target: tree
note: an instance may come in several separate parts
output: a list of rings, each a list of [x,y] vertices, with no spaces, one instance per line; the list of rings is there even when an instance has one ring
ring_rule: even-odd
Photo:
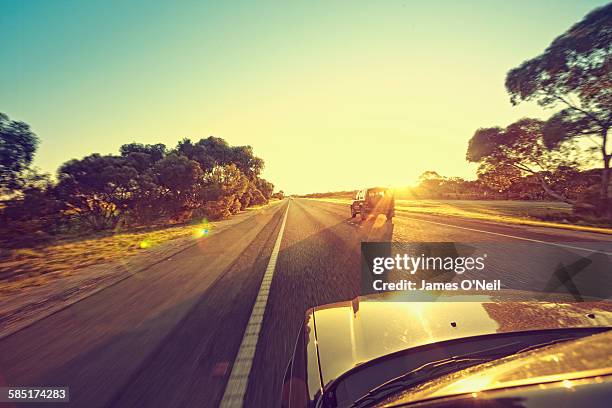
[[[509,71],[506,80],[506,88],[514,105],[523,101],[536,100],[541,106],[548,107],[561,106],[561,110],[550,118],[542,130],[545,144],[552,148],[562,145],[564,141],[586,137],[594,142],[603,163],[600,185],[600,197],[597,206],[608,216],[612,216],[612,192],[610,186],[610,162],[612,154],[608,149],[608,132],[612,123],[612,17],[612,3],[593,11],[563,34],[556,38],[542,54]]]
[[[146,155],[149,163],[152,164],[158,162],[166,156],[167,150],[165,145],[160,143],[152,145],[150,144],[142,144],[133,142],[129,144],[125,144],[120,147],[120,152],[121,156],[126,157],[146,157],[140,155]]]
[[[416,190],[418,196],[426,196],[433,197],[439,195],[439,188],[445,178],[439,174],[435,171],[425,171],[419,176],[418,181],[418,186]]]
[[[223,165],[231,163],[233,154],[232,149],[224,139],[211,136],[205,139],[201,139],[194,144],[190,139],[184,139],[177,145],[177,152],[182,155],[199,163],[202,170],[206,173],[211,172],[215,166]]]
[[[237,146],[232,148],[232,163],[234,163],[242,173],[246,175],[250,180],[254,180],[260,174],[264,167],[264,163],[262,159],[254,156],[253,151],[251,146]]]
[[[55,196],[54,191],[49,180],[45,186],[41,179],[40,183],[30,184],[24,187],[18,197],[8,200],[0,213],[0,240],[3,246],[10,247],[29,246],[46,242],[64,226],[66,219],[63,215],[66,208],[65,204]]]
[[[257,188],[262,194],[266,201],[270,199],[272,195],[274,189],[274,185],[266,180],[262,178],[257,178],[254,183]]]
[[[0,194],[5,195],[10,195],[14,193],[22,187],[24,183],[24,177],[32,162],[38,143],[38,139],[27,124],[23,122],[10,120],[6,114],[0,112]]]
[[[523,176],[530,175],[536,177],[542,189],[551,197],[571,204],[592,207],[588,204],[579,203],[554,190],[551,185],[558,181],[564,172],[577,169],[579,165],[580,150],[571,141],[567,141],[552,151],[545,145],[542,133],[544,122],[537,119],[524,118],[510,125],[504,129],[498,127],[478,129],[469,142],[466,159],[480,164],[479,173],[484,181],[494,181],[491,186],[500,190],[507,190],[513,183]]]
[[[264,166],[263,160],[254,156],[252,146],[230,146],[224,139],[211,136],[200,140],[194,144],[190,139],[184,139],[177,145],[177,151],[191,159],[197,161],[205,172],[210,172],[215,166],[219,166],[233,164],[245,175],[251,180],[254,180],[260,173]]]
[[[114,227],[121,216],[133,208],[135,201],[139,198],[146,175],[142,175],[137,169],[132,166],[127,158],[119,156],[93,154],[80,160],[74,159],[63,164],[58,171],[59,182],[55,189],[57,195],[70,208],[79,214],[96,230]]]
[[[203,205],[202,190],[203,177],[204,173],[201,168],[198,162],[181,155],[175,153],[171,153],[156,164],[153,170],[157,184],[160,186],[160,204],[172,215],[180,215],[184,212],[188,212],[202,205]]]
[[[256,189],[255,188],[251,202],[254,205],[261,205],[265,204],[267,200],[260,190]]]
[[[522,171],[508,164],[492,166],[487,163],[482,163],[477,170],[478,180],[483,184],[491,188],[501,194],[507,193],[510,188],[516,183],[518,183],[522,176]]]
[[[120,146],[120,155],[92,154],[81,159],[70,160],[59,167],[56,184],[46,175],[38,173],[30,167],[38,140],[25,123],[12,121],[4,114],[0,114],[0,193],[7,199],[0,206],[0,240],[19,244],[33,242],[30,238],[17,240],[19,234],[31,237],[37,234],[41,242],[55,232],[85,225],[96,230],[114,228],[125,224],[146,225],[164,218],[180,221],[203,215],[213,218],[225,218],[251,205],[265,203],[271,196],[274,185],[258,177],[265,163],[254,155],[251,146],[231,146],[223,139],[211,136],[193,143],[188,139],[182,140],[175,149],[168,150],[164,144],[143,144],[134,142]]]
[[[237,213],[243,206],[242,198],[249,190],[249,181],[247,177],[240,172],[236,165],[230,164],[231,165],[217,166],[210,173],[205,176],[205,184],[204,195],[206,203],[205,209],[208,216],[215,219],[226,218],[233,214]]]
[[[422,173],[418,178],[419,184],[426,182],[430,180],[435,180],[439,182],[444,177],[435,171],[433,171],[429,170]]]

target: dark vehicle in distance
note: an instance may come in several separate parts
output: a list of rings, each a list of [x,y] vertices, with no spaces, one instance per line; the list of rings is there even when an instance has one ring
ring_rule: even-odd
[[[442,407],[497,407],[574,406],[607,407],[612,396],[612,304],[608,302],[562,303],[552,302],[480,300],[471,302],[402,302],[384,301],[386,294],[360,297],[354,300],[315,308],[308,311],[283,382],[282,407],[366,407],[377,406]]]
[[[359,213],[363,221],[371,214],[384,214],[388,220],[392,220],[392,218],[395,214],[395,202],[393,190],[388,188],[377,187],[364,189],[357,192],[355,199],[351,205],[351,217],[353,218]]]

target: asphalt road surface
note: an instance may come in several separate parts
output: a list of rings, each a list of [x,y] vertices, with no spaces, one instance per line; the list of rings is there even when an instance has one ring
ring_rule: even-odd
[[[303,199],[292,199],[268,208],[230,228],[206,238],[175,256],[66,308],[0,340],[0,384],[16,386],[70,386],[70,406],[87,407],[214,407],[220,404],[286,213],[282,237],[244,398],[244,407],[272,407],[278,404],[282,378],[306,309],[314,306],[354,298],[360,291],[360,241],[390,241],[523,242],[539,253],[558,250],[575,251],[596,241],[600,250],[612,252],[612,236],[547,228],[516,226],[473,220],[398,212],[392,224],[375,219],[362,222],[351,218],[346,205]],[[499,273],[514,274],[518,269],[510,271],[501,269]],[[522,259],[513,259],[519,267]]]

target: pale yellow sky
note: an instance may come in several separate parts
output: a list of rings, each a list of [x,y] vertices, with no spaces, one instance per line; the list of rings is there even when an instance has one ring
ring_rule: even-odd
[[[547,117],[551,113],[529,104],[512,107],[504,88],[505,72],[540,53],[551,41],[603,1],[566,2],[548,2],[446,1],[434,3],[410,1],[370,2],[314,2],[286,5],[272,2],[250,3],[218,3],[196,2],[177,7],[168,2],[20,2],[11,3],[0,18],[0,37],[8,40],[2,53],[14,57],[0,68],[0,111],[30,124],[42,141],[34,163],[52,173],[64,161],[94,153],[115,153],[124,142],[163,143],[172,148],[184,136],[196,140],[213,134],[235,145],[251,144],[256,154],[266,161],[264,176],[288,194],[352,189],[372,185],[404,185],[413,183],[422,172],[431,169],[448,176],[475,177],[475,167],[464,160],[467,142],[478,127],[504,126],[524,116]]]

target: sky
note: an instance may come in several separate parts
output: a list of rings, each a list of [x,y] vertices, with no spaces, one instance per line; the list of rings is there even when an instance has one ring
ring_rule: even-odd
[[[541,53],[553,40],[590,11],[607,1],[310,1],[306,2],[104,1],[44,1],[0,0],[0,111],[29,124],[41,140],[34,164],[52,175],[64,161],[94,153],[115,154],[123,143],[163,143],[172,148],[185,137],[195,140],[213,135],[226,139],[232,145],[251,145],[256,155],[266,160],[263,176],[288,194],[346,190],[376,185],[401,186],[413,184],[421,173],[432,169],[445,176],[475,177],[476,165],[465,162],[466,144],[478,127],[505,126],[524,116],[546,118],[552,113],[530,102],[512,107],[503,84],[508,70]]]

